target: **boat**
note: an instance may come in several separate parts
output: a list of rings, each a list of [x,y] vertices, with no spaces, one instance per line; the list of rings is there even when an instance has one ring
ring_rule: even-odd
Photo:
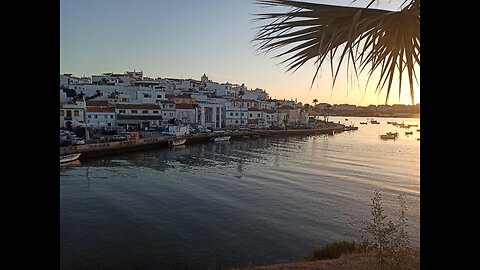
[[[186,140],[187,139],[171,139],[173,140],[169,140],[168,143],[171,146],[177,146],[185,144]]]
[[[344,129],[344,131],[359,130],[357,129],[359,128],[352,125],[348,125],[350,126],[345,126]]]
[[[79,158],[81,154],[82,153],[76,153],[74,154],[69,154],[61,156],[60,157],[60,164],[74,161],[78,159],[79,159]]]
[[[348,121],[348,118],[345,118],[345,121]]]
[[[230,140],[231,136],[221,136],[213,138],[213,141],[216,142],[221,142]]]
[[[409,131],[411,132],[405,132],[405,135],[413,135],[413,131]]]
[[[369,123],[365,122],[360,122],[360,124],[367,125]]]
[[[393,139],[394,141],[397,137],[397,136],[389,134],[383,134],[379,136],[381,137],[380,138],[384,140]]]
[[[420,129],[417,129],[417,132],[420,132]]]
[[[387,121],[387,124],[392,124],[392,125],[396,123],[397,122]]]
[[[371,122],[370,120],[371,124],[380,124],[380,122],[375,120],[371,120]]]
[[[384,140],[393,139],[393,140],[397,139],[399,134],[397,133],[399,132],[388,132],[385,134],[380,135],[380,138]]]

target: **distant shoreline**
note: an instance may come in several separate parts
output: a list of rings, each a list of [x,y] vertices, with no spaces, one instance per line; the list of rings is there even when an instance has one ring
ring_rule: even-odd
[[[360,113],[343,113],[343,112],[339,114],[329,114],[329,116],[354,117],[371,117],[390,118],[420,118],[420,113],[399,113],[389,114],[373,113],[375,114],[367,113],[364,114]],[[321,114],[317,116],[321,117]]]

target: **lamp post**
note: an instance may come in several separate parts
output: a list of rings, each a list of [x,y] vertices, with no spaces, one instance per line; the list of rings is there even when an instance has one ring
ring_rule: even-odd
[[[85,128],[85,139],[86,141],[90,140],[89,131],[88,132],[87,121],[87,117],[86,112],[87,106],[85,96],[83,97],[84,99],[84,107],[83,111]]]

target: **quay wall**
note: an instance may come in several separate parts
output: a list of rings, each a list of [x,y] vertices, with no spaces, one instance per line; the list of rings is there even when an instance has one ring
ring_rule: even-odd
[[[187,139],[186,144],[196,143],[208,141],[215,137],[222,136],[231,136],[231,139],[238,139],[247,136],[257,136],[261,137],[276,136],[302,136],[318,134],[330,134],[343,132],[345,126],[340,124],[335,124],[334,126],[314,129],[298,129],[276,130],[260,130],[238,131],[226,131],[220,135],[215,133],[200,133],[178,136],[162,136],[139,139],[135,141],[130,140],[128,141],[112,142],[98,143],[72,146],[60,147],[60,155],[63,155],[75,153],[82,153],[80,159],[84,159],[90,157],[129,151],[144,149],[148,148],[165,147],[168,145],[168,141],[172,139]]]

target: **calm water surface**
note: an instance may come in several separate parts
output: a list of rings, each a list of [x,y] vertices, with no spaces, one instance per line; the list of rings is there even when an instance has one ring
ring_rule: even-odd
[[[360,130],[337,134],[333,136],[321,135],[302,137],[275,137],[189,145],[173,149],[164,148],[98,158],[60,168],[60,263],[62,269],[214,269],[290,261],[300,259],[322,245],[345,237],[354,238],[361,236],[362,221],[370,218],[370,205],[374,189],[380,190],[386,212],[392,214],[398,207],[398,193],[406,193],[408,229],[411,242],[419,247],[420,163],[419,127],[412,127],[413,135],[405,136],[405,130],[386,123],[392,121],[419,124],[420,119],[408,118],[378,118],[380,125],[360,125],[365,117],[330,117],[332,121],[358,125]],[[398,140],[381,141],[378,136],[388,131],[401,133]]]

